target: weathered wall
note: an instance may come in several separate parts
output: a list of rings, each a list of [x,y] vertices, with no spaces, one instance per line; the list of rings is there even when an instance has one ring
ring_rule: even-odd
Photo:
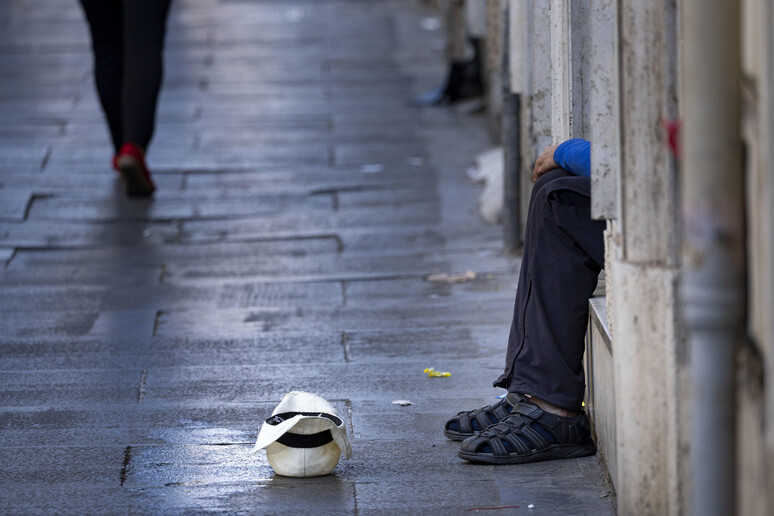
[[[689,461],[690,397],[689,356],[677,293],[682,263],[677,156],[669,148],[666,127],[679,120],[680,42],[680,0],[540,0],[510,0],[511,88],[522,96],[522,204],[525,221],[532,164],[543,147],[578,135],[594,142],[592,156],[592,209],[594,217],[609,220],[606,241],[608,322],[612,335],[613,384],[605,394],[598,390],[610,382],[609,362],[588,362],[589,371],[599,371],[609,380],[594,382],[594,400],[615,392],[615,428],[606,425],[599,437],[616,440],[613,466],[620,514],[690,514],[691,467]],[[743,0],[743,128],[747,150],[748,292],[748,342],[740,351],[738,400],[739,514],[774,514],[774,417],[774,391],[766,380],[774,375],[774,147],[774,5],[768,0]]]
[[[619,151],[620,147],[619,60],[618,9],[616,0],[589,0],[589,27],[586,56],[587,63],[583,81],[588,93],[583,96],[586,101],[585,114],[588,126],[583,129],[588,139],[594,142],[594,151],[592,155],[592,217],[599,219],[619,219],[619,178],[621,167]]]
[[[620,3],[621,37],[621,65],[620,88],[621,101],[622,211],[624,256],[626,260],[639,263],[654,263],[665,266],[676,266],[679,259],[677,212],[677,188],[673,161],[665,141],[664,121],[677,119],[677,54],[676,37],[677,25],[675,0],[660,0],[649,2],[624,0]]]
[[[772,272],[774,233],[772,198],[774,187],[771,147],[772,143],[772,62],[774,55],[772,36],[772,3],[761,0],[747,0],[742,3],[742,70],[743,74],[742,95],[743,118],[742,128],[746,151],[748,246],[748,329],[750,338],[741,351],[738,370],[739,388],[738,436],[739,468],[737,480],[739,514],[762,516],[774,512],[774,502],[765,494],[772,491],[765,481],[771,476],[773,447],[765,436],[774,432],[771,411],[767,412],[766,398],[772,399],[771,388],[765,389],[765,377],[771,378],[772,360],[774,356],[774,311],[774,279]]]
[[[676,480],[678,433],[677,387],[675,343],[677,330],[675,306],[678,271],[674,269],[646,266],[615,260],[612,265],[616,303],[612,318],[614,346],[615,392],[618,478],[617,483],[618,506],[620,514],[648,514],[657,515],[680,514],[681,505],[679,489]]]
[[[684,496],[678,474],[684,458],[680,453],[681,406],[678,391],[681,328],[677,316],[677,283],[680,251],[675,162],[666,143],[663,122],[677,118],[677,18],[674,0],[651,1],[623,0],[619,5],[620,89],[620,223],[613,226],[619,248],[610,250],[613,254],[608,287],[616,301],[610,308],[614,345],[617,437],[618,503],[621,514],[681,514]],[[615,150],[608,147],[606,160],[615,159]]]
[[[501,123],[503,112],[502,48],[504,40],[503,35],[504,12],[506,0],[486,0],[486,45],[485,76],[486,80],[488,123],[491,140],[495,143],[500,143],[502,130]]]
[[[768,178],[766,207],[769,207],[764,217],[768,222],[768,244],[766,248],[768,259],[764,267],[768,276],[763,280],[767,287],[768,295],[764,298],[761,310],[766,313],[764,333],[767,337],[764,345],[766,361],[764,369],[767,378],[774,379],[774,273],[771,268],[774,261],[774,157],[770,149],[774,149],[774,7],[771,2],[765,2],[764,7],[764,18],[766,25],[763,30],[766,35],[765,46],[768,50],[765,56],[765,110],[762,116],[763,133],[762,138],[766,143],[765,148],[769,150],[767,157],[768,168],[765,173]],[[769,512],[774,511],[774,471],[774,389],[770,384],[764,394],[766,426],[765,431],[765,438],[768,469],[766,477],[768,481],[766,493],[769,493]]]
[[[511,0],[510,11],[510,30],[511,88],[513,92],[521,95],[521,161],[522,165],[521,184],[522,235],[527,217],[527,209],[532,187],[531,174],[534,163],[542,149],[551,144],[552,140],[551,129],[552,121],[551,98],[551,42],[549,2],[545,0],[537,2],[529,0]]]

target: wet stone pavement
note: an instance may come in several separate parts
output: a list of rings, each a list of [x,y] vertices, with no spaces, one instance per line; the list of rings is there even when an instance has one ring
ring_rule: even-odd
[[[0,514],[377,514],[386,513],[467,514],[484,507],[487,514],[612,514],[611,500],[597,458],[505,467],[474,466],[456,458],[457,445],[442,436],[443,421],[455,412],[492,402],[499,392],[490,385],[501,369],[519,261],[502,255],[500,228],[486,226],[476,214],[475,191],[463,174],[474,155],[489,146],[484,117],[464,115],[450,108],[416,109],[406,99],[437,84],[444,74],[442,32],[422,29],[421,19],[436,14],[417,1],[321,1],[175,0],[169,22],[164,86],[149,161],[159,188],[153,200],[127,200],[109,164],[110,144],[93,89],[88,31],[76,0],[4,0],[0,8],[0,352]],[[296,480],[274,476],[263,453],[251,453],[260,425],[285,393],[294,389],[316,392],[332,401],[346,421],[355,454],[328,477]],[[427,274],[475,270],[476,280],[452,285],[427,282]],[[426,366],[453,373],[450,378],[427,378]],[[395,399],[411,399],[412,406],[392,405]]]

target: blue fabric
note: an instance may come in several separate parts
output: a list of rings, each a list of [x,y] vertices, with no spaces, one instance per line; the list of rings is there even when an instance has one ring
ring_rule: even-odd
[[[558,166],[577,176],[586,177],[590,177],[591,173],[590,155],[591,153],[591,145],[589,141],[579,138],[575,138],[566,141],[559,145],[554,153],[554,160]]]

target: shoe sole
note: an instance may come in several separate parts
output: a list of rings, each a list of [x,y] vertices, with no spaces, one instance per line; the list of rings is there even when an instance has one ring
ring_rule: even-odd
[[[137,197],[146,197],[151,195],[155,190],[155,186],[147,178],[143,170],[142,164],[135,158],[131,156],[123,156],[117,159],[117,164],[119,172],[126,185],[126,192],[128,196]]]
[[[466,452],[461,449],[458,453],[459,457],[473,463],[495,465],[520,464],[543,461],[575,458],[594,455],[596,452],[596,448],[593,444],[583,445],[568,445],[551,445],[545,449],[532,452],[528,454],[518,455],[496,456],[492,454],[486,454],[471,452]]]

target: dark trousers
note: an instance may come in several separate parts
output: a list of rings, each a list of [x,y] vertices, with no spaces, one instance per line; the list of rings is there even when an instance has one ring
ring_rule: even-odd
[[[534,187],[529,206],[524,249],[506,358],[505,371],[493,385],[540,398],[560,407],[572,410],[580,410],[586,388],[582,361],[588,314],[588,301],[596,286],[598,275],[604,264],[603,232],[606,222],[590,219],[590,179],[574,176],[559,168],[541,176]]]
[[[96,87],[102,107],[105,113],[116,153],[125,142],[132,142],[146,149],[153,135],[156,105],[162,79],[162,54],[166,22],[170,0],[80,0],[90,26],[94,59]]]

